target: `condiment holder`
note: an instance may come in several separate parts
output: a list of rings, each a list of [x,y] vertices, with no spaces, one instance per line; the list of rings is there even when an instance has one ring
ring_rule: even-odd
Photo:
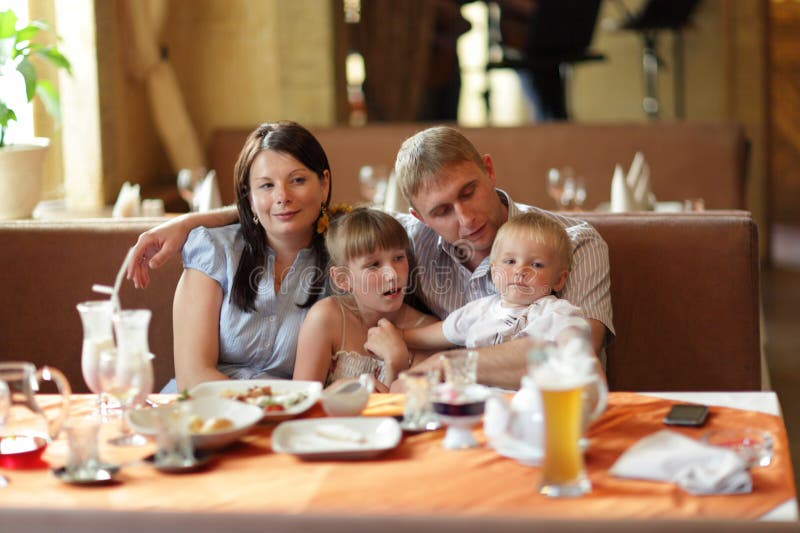
[[[373,392],[374,386],[372,378],[369,374],[363,374],[357,378],[348,378],[340,380],[330,386],[322,392],[321,398],[324,411],[330,416],[359,416],[367,404],[371,393]]]

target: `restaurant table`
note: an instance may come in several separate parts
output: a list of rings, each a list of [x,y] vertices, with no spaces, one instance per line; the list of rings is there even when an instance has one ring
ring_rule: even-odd
[[[54,527],[67,532],[92,528],[137,531],[155,527],[194,532],[225,527],[235,530],[304,531],[360,531],[413,529],[417,532],[456,528],[463,531],[529,531],[534,525],[568,529],[617,530],[621,528],[698,528],[741,527],[756,520],[772,520],[771,529],[797,526],[797,505],[787,438],[776,395],[771,392],[748,393],[610,393],[608,410],[590,427],[586,464],[594,490],[581,498],[550,499],[538,493],[539,469],[502,457],[486,445],[480,426],[474,430],[481,447],[457,451],[442,449],[443,430],[405,436],[398,447],[374,459],[357,461],[302,461],[294,456],[271,452],[270,436],[276,424],[258,425],[235,445],[219,452],[208,471],[169,476],[138,460],[153,452],[153,444],[140,448],[100,447],[103,460],[123,465],[118,484],[100,487],[78,487],[61,483],[47,469],[63,465],[67,450],[63,435],[50,444],[43,457],[48,464],[36,470],[0,469],[11,480],[8,487],[0,489],[0,532],[13,523],[15,530],[44,531]],[[748,426],[769,431],[774,437],[774,456],[770,465],[751,469],[753,488],[752,494],[692,496],[672,484],[614,478],[607,471],[626,448],[648,434],[665,428],[660,421],[675,402],[699,402],[714,406],[704,428],[674,428],[679,432],[696,438],[709,429]],[[374,394],[364,415],[377,416],[402,413],[403,395]],[[21,417],[28,412],[16,407],[4,434],[19,430],[32,422]],[[94,396],[73,395],[73,413],[87,412],[93,406]],[[308,418],[325,416],[318,404],[302,416]],[[114,422],[103,427],[104,438],[118,431]],[[40,395],[41,405],[53,404],[54,398]],[[151,396],[157,403],[172,400],[171,396]]]

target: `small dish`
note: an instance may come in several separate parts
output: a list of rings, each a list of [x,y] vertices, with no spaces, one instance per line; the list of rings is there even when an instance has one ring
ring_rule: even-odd
[[[437,430],[442,428],[442,423],[438,420],[431,420],[425,423],[424,427],[413,425],[408,424],[402,416],[397,417],[400,424],[402,430],[407,433],[420,433]]]
[[[748,467],[765,466],[770,464],[773,453],[773,443],[771,435],[765,431],[747,427],[739,428],[711,430],[702,435],[701,441],[709,445],[727,448],[735,452],[740,458],[744,460]]]
[[[202,450],[195,450],[194,455],[195,459],[192,463],[180,465],[166,464],[156,462],[156,454],[149,455],[143,459],[144,461],[160,471],[169,474],[179,474],[196,472],[205,469],[210,463],[214,456],[210,453]]]
[[[46,465],[41,458],[49,442],[47,438],[37,435],[4,435],[0,437],[0,467],[16,469],[24,469],[41,467]]]
[[[323,409],[329,416],[338,417],[355,416],[360,415],[367,404],[374,387],[370,374],[363,374],[358,378],[348,378],[340,380],[330,386],[321,393],[321,398]]]
[[[94,477],[90,478],[86,478],[82,477],[78,478],[73,477],[68,472],[65,466],[53,469],[52,472],[56,478],[65,483],[84,486],[91,486],[115,484],[120,482],[116,476],[121,468],[117,465],[104,464],[97,469]]]
[[[230,420],[233,425],[230,429],[205,433],[195,433],[191,434],[192,443],[195,450],[212,450],[222,448],[231,444],[247,433],[261,418],[263,413],[261,408],[243,402],[215,397],[205,397],[188,400],[180,403],[182,408],[175,423],[184,425],[188,428],[191,417],[196,416],[205,421],[215,418],[224,418]],[[159,427],[159,415],[165,411],[170,412],[175,410],[175,405],[170,404],[148,409],[138,409],[128,413],[128,419],[132,428],[137,432],[147,435],[156,435]]]
[[[287,420],[303,413],[315,405],[321,394],[322,386],[320,382],[314,381],[267,379],[257,380],[224,380],[204,382],[192,388],[189,392],[190,398],[197,399],[208,397],[228,399],[230,393],[244,394],[253,387],[270,387],[273,392],[273,397],[280,402],[286,401],[291,403],[281,410],[262,409],[262,420],[271,422]],[[300,397],[299,401],[291,401]]]
[[[322,418],[284,422],[277,426],[271,437],[272,450],[276,452],[292,454],[303,460],[352,460],[373,458],[397,446],[401,440],[402,432],[397,421],[390,417],[355,417],[330,419]]]

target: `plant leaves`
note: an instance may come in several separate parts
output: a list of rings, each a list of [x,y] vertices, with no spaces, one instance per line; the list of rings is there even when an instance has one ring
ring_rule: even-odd
[[[0,12],[0,38],[4,38],[13,37],[16,32],[16,26],[18,18],[12,9]]]
[[[39,32],[41,28],[37,25],[33,24],[29,24],[29,25],[17,31],[17,42],[27,41],[31,41]]]
[[[63,68],[71,75],[72,74],[70,61],[54,46],[47,46],[35,50],[35,54],[49,61],[58,67]]]
[[[27,57],[21,60],[17,66],[17,70],[22,74],[25,81],[26,93],[27,101],[30,102],[35,94],[37,79],[37,74],[34,66]]]
[[[49,80],[43,79],[37,83],[36,89],[36,93],[39,97],[48,113],[53,117],[57,127],[60,126],[61,119],[60,110],[60,98],[58,93],[53,84]]]
[[[0,101],[0,127],[5,128],[7,127],[9,122],[17,119],[15,114],[13,110],[8,107],[4,102]]]

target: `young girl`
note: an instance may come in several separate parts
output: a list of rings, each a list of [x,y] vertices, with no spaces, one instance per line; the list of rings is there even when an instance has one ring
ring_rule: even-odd
[[[409,352],[398,329],[412,328],[435,322],[435,317],[423,314],[403,302],[409,286],[409,239],[403,227],[390,215],[374,209],[358,208],[332,219],[324,240],[331,259],[329,276],[334,289],[344,292],[319,301],[311,307],[300,331],[293,379],[316,380],[328,385],[338,379],[368,373],[374,376],[379,390],[385,390],[400,372],[410,367],[421,354]]]

